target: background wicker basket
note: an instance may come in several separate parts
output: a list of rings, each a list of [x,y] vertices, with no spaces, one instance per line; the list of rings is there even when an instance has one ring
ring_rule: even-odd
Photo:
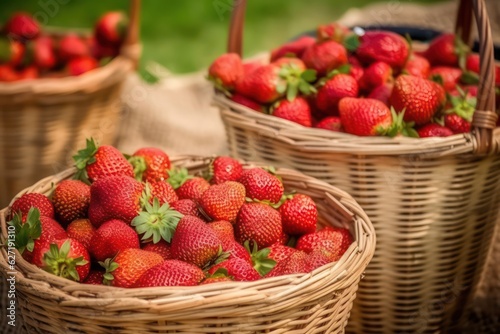
[[[104,286],[84,285],[51,275],[23,260],[16,250],[16,267],[12,271],[7,263],[7,251],[3,247],[0,258],[0,268],[4,275],[15,270],[17,301],[29,332],[60,333],[172,333],[343,333],[359,282],[375,248],[375,237],[373,227],[363,210],[347,193],[325,183],[291,170],[279,169],[278,173],[282,177],[286,189],[293,189],[312,196],[317,203],[320,215],[319,222],[321,226],[333,225],[349,228],[355,241],[339,261],[322,267],[307,275],[291,275],[266,279],[254,282],[226,282],[194,287],[123,289]],[[75,170],[71,169],[42,180],[21,192],[37,192],[49,194],[55,184],[72,176]],[[183,157],[173,159],[174,165],[187,167],[192,173],[208,168],[210,158]],[[0,211],[1,232],[2,242],[6,241],[8,237],[5,218],[8,208]]]
[[[129,17],[130,19],[129,30],[121,53],[108,64],[77,77],[66,77],[58,79],[42,79],[9,83],[0,83],[0,207],[4,207],[17,192],[44,177],[66,169],[70,164],[71,154],[85,143],[85,139],[92,136],[102,143],[112,143],[116,133],[122,105],[120,98],[121,90],[127,74],[133,69],[140,53],[138,42],[139,12],[140,4],[139,0],[131,0]]]
[[[303,127],[294,123],[254,111],[232,102],[218,93],[215,100],[226,128],[230,153],[238,158],[265,162],[280,166],[287,166],[335,185],[353,195],[365,210],[375,226],[378,243],[374,258],[367,269],[367,278],[361,282],[347,330],[358,333],[434,333],[439,330],[453,329],[459,324],[480,280],[498,213],[500,198],[500,130],[496,126],[493,47],[489,22],[483,0],[472,1],[462,0],[458,10],[457,31],[465,41],[471,41],[472,13],[476,16],[480,43],[481,71],[477,110],[474,114],[472,133],[444,138],[425,139],[362,137]],[[229,51],[241,54],[243,21],[246,1],[240,0],[235,2],[229,38]]]

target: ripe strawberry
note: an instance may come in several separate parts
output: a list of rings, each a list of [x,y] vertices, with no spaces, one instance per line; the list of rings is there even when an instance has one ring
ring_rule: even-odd
[[[181,199],[171,204],[171,208],[177,211],[183,215],[188,215],[195,216],[201,219],[205,219],[198,209],[197,203],[190,199]]]
[[[76,219],[67,226],[66,231],[68,237],[74,239],[78,241],[82,244],[88,249],[89,249],[92,238],[96,230],[92,223],[87,219]]]
[[[20,78],[19,74],[15,71],[13,67],[9,65],[0,65],[0,82],[13,82],[19,80]]]
[[[242,259],[236,257],[224,261],[215,265],[210,268],[208,272],[213,275],[218,271],[220,272],[221,268],[226,270],[227,274],[231,278],[236,281],[253,281],[257,280],[261,278],[260,274],[254,269],[250,263]]]
[[[284,188],[281,181],[274,173],[274,169],[272,168],[268,171],[258,167],[244,170],[239,181],[245,188],[246,194],[247,197],[253,200],[263,201],[267,201],[274,204],[279,202],[283,195]]]
[[[208,216],[214,220],[226,220],[231,222],[235,221],[237,215],[241,207],[245,201],[245,187],[240,183],[233,181],[227,181],[220,184],[210,186],[210,188],[205,191],[202,196],[199,203],[202,209]]]
[[[322,249],[315,249],[310,253],[308,254],[307,271],[308,272],[310,272],[329,263],[333,262],[329,256],[329,252]]]
[[[232,224],[228,221],[222,220],[218,220],[220,221],[214,221],[207,224],[208,227],[213,230],[216,235],[221,242],[223,243],[227,241],[233,241],[235,240],[234,233],[234,229]]]
[[[431,66],[428,60],[424,57],[420,55],[414,53],[410,55],[410,56],[403,70],[403,73],[411,75],[422,78],[428,78],[429,76]]]
[[[64,62],[66,62],[72,59],[80,57],[89,56],[90,54],[89,46],[84,42],[82,38],[81,38],[75,34],[69,33],[62,38],[59,42],[58,53],[59,58]]]
[[[164,260],[167,260],[172,258],[171,253],[171,247],[170,243],[169,243],[164,240],[160,240],[157,244],[152,242],[146,244],[141,248],[144,250],[153,252],[158,254],[161,255]]]
[[[305,71],[307,68],[303,61],[301,59],[297,58],[283,57],[284,58],[279,58],[273,61],[272,64],[273,64],[280,67],[285,67],[289,66],[294,67],[301,71]]]
[[[290,236],[287,234],[283,232],[280,237],[278,241],[276,242],[283,245],[288,245],[288,244],[290,240]]]
[[[122,251],[113,259],[109,258],[103,262],[99,262],[106,270],[103,283],[109,285],[117,287],[128,288],[133,287],[139,278],[149,269],[159,264],[164,262],[162,256],[156,253],[135,248],[130,248]]]
[[[367,98],[374,99],[378,100],[389,106],[389,101],[392,94],[393,87],[394,87],[393,83],[387,83],[376,87],[368,94]]]
[[[448,114],[444,116],[444,121],[445,127],[451,130],[454,134],[465,133],[470,133],[471,125],[470,121],[467,120],[454,113],[450,114]]]
[[[408,75],[400,75],[395,81],[394,87],[390,98],[390,102],[397,112],[401,112],[405,109],[404,120],[407,122],[415,122],[415,124],[420,125],[430,122],[431,118],[443,107],[446,98],[444,89],[438,84],[429,80]]]
[[[338,115],[338,104],[341,99],[345,97],[357,97],[359,93],[358,83],[353,76],[346,74],[338,73],[331,76],[318,91],[316,99],[316,106],[319,110],[324,112],[329,115]]]
[[[226,240],[222,242],[222,251],[225,253],[229,254],[228,258],[227,259],[235,258],[239,258],[244,260],[253,265],[251,256],[247,249],[242,245],[233,239],[234,240]]]
[[[12,204],[10,208],[11,218],[17,213],[24,215],[28,213],[31,207],[37,208],[42,216],[53,218],[55,217],[53,204],[45,195],[38,193],[25,193],[20,197],[15,200]]]
[[[162,205],[165,203],[171,204],[178,201],[178,197],[175,191],[171,185],[167,182],[163,181],[154,181],[149,184],[151,191],[150,203],[153,203],[153,199],[156,198],[159,200],[159,204]]]
[[[347,35],[351,33],[350,29],[337,22],[332,22],[332,23],[321,25],[316,29],[316,34],[318,41],[333,40],[339,43],[342,43]]]
[[[227,276],[221,275],[219,276],[211,276],[204,279],[200,284],[201,285],[216,283],[222,282],[233,281],[233,279]]]
[[[433,68],[432,68],[429,75],[429,79],[430,79],[439,83],[443,86],[446,91],[454,90],[459,83],[462,76],[462,71],[458,68],[449,67],[443,66],[438,66]]]
[[[178,170],[174,170],[169,173],[170,177],[169,177],[168,181],[173,187],[175,189],[179,199],[184,199],[199,200],[203,194],[210,186],[208,181],[201,177],[194,177],[191,175],[189,175],[186,168]]]
[[[97,285],[103,285],[104,276],[104,272],[99,270],[90,270],[90,271],[86,278],[82,283],[84,284]]]
[[[90,257],[86,249],[81,243],[74,239],[66,238],[46,242],[39,247],[34,249],[32,263],[48,272],[57,276],[80,282],[85,280],[90,270]]]
[[[66,226],[73,221],[77,219],[86,217],[90,201],[90,186],[78,180],[64,180],[56,186],[52,198],[57,219],[63,226]]]
[[[266,107],[259,103],[245,96],[238,93],[235,93],[229,98],[234,102],[244,106],[259,112],[263,112],[263,114],[266,110]]]
[[[328,130],[336,132],[343,132],[343,129],[340,117],[334,116],[330,116],[323,119],[315,125],[316,128]]]
[[[308,256],[304,251],[296,251],[292,253],[286,258],[276,264],[276,266],[264,277],[273,277],[285,275],[307,273],[309,270],[308,260]]]
[[[425,125],[421,128],[417,130],[420,138],[433,137],[445,137],[453,135],[453,132],[448,128],[435,123],[430,123],[426,125]]]
[[[21,42],[3,37],[0,36],[0,62],[4,65],[8,65],[12,67],[16,67],[22,64],[26,53],[26,48]]]
[[[266,64],[260,59],[258,60],[248,61],[243,63],[243,66],[244,76],[246,76],[250,74],[255,70],[261,67]]]
[[[108,44],[103,44],[99,43],[95,37],[91,37],[88,41],[89,48],[92,56],[97,59],[100,60],[108,58],[112,58],[116,57],[119,53],[121,47]]]
[[[117,46],[121,45],[124,39],[128,22],[127,18],[125,14],[121,12],[108,12],[103,15],[98,21],[95,26],[94,36],[98,42],[102,45],[108,45]]]
[[[86,178],[93,182],[104,176],[116,176],[120,175],[125,176],[134,177],[134,174],[132,166],[126,159],[119,150],[112,146],[107,145],[97,146],[93,139],[87,139],[86,148],[78,151],[77,155],[73,156],[76,168],[78,169],[77,177],[81,179]]]
[[[316,231],[318,215],[316,205],[312,198],[306,195],[300,194],[296,194],[282,204],[279,209],[281,216],[283,231],[288,234],[297,235],[312,233]]]
[[[364,71],[364,74],[361,80],[360,86],[361,84],[362,89],[369,91],[373,90],[374,88],[385,84],[392,81],[393,79],[392,75],[393,73],[392,69],[390,65],[384,62],[380,61],[376,61],[368,66]]]
[[[209,167],[209,178],[212,184],[219,184],[228,181],[235,181],[239,180],[243,172],[243,168],[241,163],[237,160],[227,156],[219,156],[212,161]]]
[[[191,263],[199,267],[204,267],[212,261],[218,256],[221,243],[214,231],[206,225],[207,224],[200,219],[192,216],[184,216],[179,222],[175,231],[175,233],[171,243],[171,254],[173,259],[176,259]]]
[[[183,261],[173,260],[167,260],[146,271],[136,282],[133,286],[138,288],[143,287],[179,286],[194,286],[199,284],[205,277],[203,271],[195,265]]]
[[[291,101],[284,99],[277,102],[273,107],[271,111],[271,114],[277,117],[297,123],[306,127],[312,127],[312,119],[311,110],[309,105],[306,99],[302,97],[297,97]]]
[[[277,242],[280,238],[283,231],[282,226],[281,217],[278,211],[267,204],[263,203],[245,203],[241,208],[236,221],[235,228],[235,236],[237,241],[242,244],[248,241],[252,246],[255,242],[260,250]]]
[[[385,62],[393,68],[398,69],[402,69],[405,65],[409,55],[409,46],[407,41],[400,35],[387,31],[368,31],[362,36],[358,38],[360,43],[356,50],[357,57],[365,64],[370,64],[379,61]]]
[[[366,98],[368,99],[345,97],[339,103],[339,112],[342,124],[344,128],[345,132],[360,136],[372,136],[384,134],[386,133],[393,123],[393,118],[390,110],[382,101]]]
[[[292,254],[299,251],[296,249],[279,243],[275,243],[269,247],[270,251],[268,257],[274,260],[277,264],[288,258]]]
[[[338,261],[352,243],[353,239],[348,229],[335,227],[327,227],[319,231],[304,235],[297,240],[296,249],[309,253],[313,252],[315,250],[321,250],[323,254],[327,255],[330,261]]]
[[[30,80],[37,79],[39,76],[39,72],[37,67],[33,66],[27,66],[19,71],[19,80]]]
[[[95,232],[91,240],[89,250],[90,254],[98,261],[103,261],[114,256],[121,251],[130,248],[140,248],[138,236],[134,229],[122,221],[117,219],[113,219],[102,224]]]
[[[234,53],[227,53],[218,57],[211,65],[208,70],[208,79],[214,83],[215,87],[223,91],[230,91],[234,89],[236,82],[240,80],[244,74],[243,64],[241,58],[238,54]]]
[[[304,52],[308,47],[316,42],[316,38],[309,36],[303,36],[295,40],[287,43],[286,43],[275,49],[271,51],[271,56],[270,61],[272,62],[280,58],[285,57],[296,57],[300,58]]]
[[[451,130],[454,134],[465,133],[469,133],[471,129],[471,124],[477,102],[476,97],[471,97],[467,95],[469,94],[458,87],[457,88],[458,95],[448,94],[449,102],[446,107],[444,118],[444,125]]]
[[[306,49],[302,55],[302,59],[308,68],[316,70],[319,76],[323,76],[330,72],[347,63],[347,52],[344,46],[337,42],[332,40],[313,44]]]
[[[141,209],[141,199],[145,185],[129,176],[110,176],[108,177],[99,177],[91,186],[91,198],[88,213],[89,218],[94,226],[98,227],[106,221],[114,219],[119,219],[128,224],[138,215]]]
[[[67,71],[68,75],[73,76],[77,76],[81,75],[98,67],[99,65],[95,59],[95,58],[88,56],[83,56],[75,58],[74,58],[70,60],[67,64]]]
[[[424,56],[428,59],[432,66],[446,66],[457,67],[461,64],[464,64],[466,55],[470,50],[467,46],[459,37],[452,33],[446,33],[437,37],[432,40],[424,54]]]
[[[475,73],[479,74],[480,72],[480,58],[479,54],[478,54],[472,53],[474,54],[469,54],[466,58],[466,70]]]
[[[7,22],[4,27],[4,33],[8,36],[21,41],[25,41],[35,39],[40,33],[40,27],[38,23],[33,16],[27,13],[20,12],[13,14]]]

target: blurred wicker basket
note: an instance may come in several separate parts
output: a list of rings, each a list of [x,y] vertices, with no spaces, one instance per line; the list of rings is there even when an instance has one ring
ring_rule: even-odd
[[[472,1],[462,0],[460,6],[457,23],[457,31],[465,41],[470,41],[473,10],[478,24],[480,44],[481,70],[477,109],[475,113],[472,133],[444,138],[430,138],[426,139],[362,137],[316,129],[306,128],[291,122],[256,112],[231,101],[221,94],[216,94],[215,100],[226,128],[229,150],[234,157],[288,167],[335,185],[351,194],[362,206],[375,226],[378,243],[374,258],[367,269],[367,278],[362,281],[347,330],[358,333],[434,333],[457,325],[477,287],[486,258],[498,212],[500,200],[500,130],[496,126],[493,47],[489,22],[483,0]],[[241,53],[243,22],[246,1],[235,1],[227,51]]]
[[[77,77],[67,77],[56,79],[42,79],[0,84],[0,206],[4,207],[17,192],[44,177],[63,170],[68,167],[72,152],[83,145],[85,138],[94,137],[102,143],[113,143],[120,115],[121,103],[120,97],[122,85],[128,73],[133,70],[140,52],[138,41],[139,0],[131,0],[129,31],[121,53],[108,64]]]
[[[375,246],[375,236],[372,225],[360,206],[345,192],[325,183],[291,170],[279,169],[278,174],[282,176],[285,187],[310,195],[317,202],[321,226],[333,225],[349,228],[355,241],[339,261],[321,267],[309,274],[283,276],[251,282],[226,282],[194,287],[181,287],[124,289],[105,286],[85,285],[51,275],[25,261],[16,250],[16,267],[12,270],[7,263],[7,249],[1,248],[0,267],[3,275],[11,271],[16,278],[17,303],[29,332],[64,333],[187,333],[343,333],[360,279],[374,252]],[[71,169],[44,179],[19,193],[34,192],[49,194],[55,184],[72,176],[75,170]],[[174,165],[187,167],[192,173],[208,168],[210,159],[197,157],[173,158]],[[1,237],[3,244],[9,239],[5,220],[8,208],[0,211]]]

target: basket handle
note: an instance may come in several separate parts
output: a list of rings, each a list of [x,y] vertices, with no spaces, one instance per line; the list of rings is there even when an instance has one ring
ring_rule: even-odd
[[[138,66],[138,62],[140,55],[141,51],[141,47],[139,42],[140,24],[140,18],[141,0],[130,0],[129,7],[129,22],[124,42],[121,49],[121,54],[130,59],[133,63],[136,70]]]
[[[495,84],[494,80],[495,72],[495,63],[493,53],[493,40],[489,21],[484,0],[461,0],[457,16],[456,27],[456,33],[466,42],[470,44],[471,40],[472,23],[473,13],[476,19],[479,34],[481,67],[480,72],[481,83],[478,89],[478,98],[476,110],[472,123],[471,131],[476,140],[476,144],[474,148],[474,153],[480,155],[491,153],[498,153],[500,149],[499,145],[494,144],[493,130],[495,129],[498,116],[495,111]],[[243,28],[246,4],[246,0],[234,0],[229,32],[227,51],[242,55],[242,50]]]

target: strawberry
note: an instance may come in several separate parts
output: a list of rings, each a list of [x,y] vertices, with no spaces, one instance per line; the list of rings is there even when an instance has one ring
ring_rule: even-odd
[[[138,288],[145,287],[176,286],[194,286],[199,284],[205,277],[203,271],[195,265],[183,261],[173,260],[167,260],[146,271],[136,282],[133,286]]]
[[[332,22],[332,23],[321,25],[316,29],[317,41],[333,40],[339,43],[342,43],[345,37],[351,32],[350,29],[337,22]]]
[[[350,66],[349,72],[348,74],[354,78],[358,84],[358,88],[364,74],[364,70],[363,67],[359,66],[351,65],[353,66]]]
[[[59,42],[58,53],[59,58],[64,62],[66,62],[72,59],[80,57],[89,56],[90,54],[89,46],[78,36],[72,33],[69,33],[62,38]]]
[[[329,115],[338,115],[338,104],[341,99],[345,97],[357,97],[359,92],[358,84],[355,78],[348,74],[334,73],[324,84],[318,91],[316,99],[316,105],[318,109]]]
[[[222,242],[222,250],[223,252],[228,254],[227,259],[235,258],[239,258],[244,260],[251,264],[252,264],[252,259],[250,254],[246,248],[242,245],[233,239],[234,240],[226,240]]]
[[[255,167],[244,171],[239,181],[245,188],[246,194],[247,197],[253,200],[263,201],[267,201],[274,204],[279,202],[283,195],[284,188],[280,179],[276,176],[273,168],[271,167],[269,171],[259,167]]]
[[[389,101],[392,94],[393,87],[394,87],[393,83],[387,83],[376,87],[368,94],[367,98],[374,99],[378,100],[389,106]]]
[[[78,241],[88,249],[89,249],[92,238],[96,230],[92,223],[87,219],[76,219],[67,226],[66,231],[68,237],[74,239]]]
[[[405,111],[404,118],[405,122],[414,122],[418,125],[428,123],[431,119],[443,106],[446,98],[444,89],[438,84],[429,80],[408,75],[400,75],[395,81],[394,87],[390,99],[391,105],[399,112]]]
[[[195,216],[201,219],[204,219],[203,215],[199,212],[197,204],[193,200],[189,199],[181,199],[171,204],[172,209],[176,210],[177,211],[183,215],[188,215]]]
[[[310,272],[329,263],[334,262],[330,259],[329,254],[329,252],[322,249],[315,249],[310,253],[309,253],[307,258],[308,260],[306,268],[307,268],[307,272]]]
[[[281,100],[276,103],[271,110],[271,114],[277,117],[297,123],[306,127],[312,127],[312,119],[311,110],[309,105],[306,99],[302,97],[298,97],[290,101],[286,99]]]
[[[4,33],[8,36],[18,40],[23,41],[31,40],[37,38],[40,33],[40,28],[39,24],[32,15],[21,12],[13,14],[7,22],[4,27]]]
[[[319,76],[323,76],[332,71],[347,63],[347,51],[343,45],[333,40],[330,40],[313,44],[306,49],[302,55],[302,59],[308,68],[316,70]]]
[[[343,132],[343,129],[340,117],[334,116],[330,116],[323,119],[315,125],[316,128],[328,130],[336,132]]]
[[[403,73],[411,75],[422,78],[428,78],[429,76],[431,66],[428,60],[424,57],[420,55],[414,53],[410,55],[410,56],[403,70]]]
[[[304,72],[307,68],[303,61],[301,59],[297,58],[283,57],[284,58],[279,58],[273,61],[272,64],[273,64],[280,67],[294,67],[299,70]]]
[[[64,227],[76,219],[87,217],[87,213],[90,202],[90,186],[78,180],[64,180],[55,187],[52,198],[57,219]]]
[[[282,45],[279,47],[271,51],[271,62],[283,57],[296,57],[300,58],[304,52],[309,46],[313,45],[317,40],[313,37],[309,36],[302,36],[295,40]]]
[[[468,92],[463,91],[461,88],[457,87],[458,95],[448,94],[449,102],[446,108],[444,118],[444,125],[451,130],[454,134],[465,133],[469,133],[471,129],[471,124],[477,102],[477,98],[468,96]]]
[[[100,265],[105,268],[106,272],[104,275],[104,284],[117,287],[128,288],[133,287],[139,278],[149,269],[159,264],[164,262],[162,256],[156,253],[136,248],[129,248],[118,253],[114,259],[111,258],[107,259],[103,262],[99,262]]]
[[[19,71],[19,80],[30,80],[37,79],[39,76],[39,72],[37,67],[33,66],[27,66]]]
[[[0,82],[13,82],[19,80],[20,78],[19,74],[17,73],[11,65],[0,65]]]
[[[208,227],[213,230],[216,235],[221,242],[223,243],[227,241],[233,241],[235,240],[234,233],[234,229],[232,224],[228,221],[222,220],[218,220],[220,221],[214,221],[207,224]]]
[[[134,229],[122,221],[117,219],[113,219],[102,224],[95,232],[91,240],[89,250],[90,254],[98,261],[103,261],[114,256],[121,251],[130,248],[140,248],[138,236]]]
[[[175,189],[179,199],[186,199],[199,200],[204,192],[211,186],[208,181],[201,177],[194,177],[191,175],[189,175],[187,169],[182,168],[169,171],[169,179],[167,180],[173,187]]]
[[[13,66],[11,67],[16,67],[22,64],[26,53],[26,48],[21,42],[3,37],[0,36],[0,63],[6,65]]]
[[[432,66],[445,66],[458,67],[460,63],[464,66],[466,54],[470,51],[466,44],[457,36],[452,33],[446,33],[437,37],[432,40],[424,54],[424,56],[428,59]]]
[[[233,281],[233,279],[227,276],[217,274],[217,276],[211,276],[204,279],[200,284],[201,285],[216,283],[222,282]]]
[[[240,183],[233,181],[226,181],[226,182],[212,186],[203,193],[199,203],[202,209],[208,216],[214,220],[226,220],[231,222],[235,221],[237,215],[241,207],[245,201],[245,187]]]
[[[95,58],[88,56],[83,56],[75,58],[74,58],[70,60],[67,64],[67,71],[68,75],[73,76],[77,76],[81,75],[98,67],[99,65],[95,59]]]
[[[243,63],[243,70],[244,76],[246,76],[250,74],[255,70],[261,67],[265,64],[263,61],[259,59],[259,60],[248,61]]]
[[[259,103],[245,96],[238,93],[235,93],[229,98],[234,102],[244,106],[256,111],[265,113],[264,112],[266,111],[266,107]]]
[[[89,218],[93,225],[98,227],[106,221],[114,219],[119,219],[128,224],[138,215],[141,209],[141,198],[143,195],[144,185],[130,176],[110,176],[108,177],[100,177],[90,186],[91,194],[91,198],[88,213]]]
[[[95,58],[99,60],[113,58],[117,56],[119,54],[120,48],[119,46],[110,45],[108,44],[103,44],[99,43],[95,37],[93,37],[88,40],[88,43],[91,55]]]
[[[479,74],[480,72],[480,58],[479,54],[474,54],[469,54],[466,58],[466,70],[474,73]]]
[[[283,231],[288,234],[298,235],[316,232],[318,214],[315,202],[309,196],[301,194],[293,195],[282,204],[279,209],[281,216]]]
[[[172,259],[171,254],[171,245],[167,242],[165,240],[161,240],[157,243],[155,243],[151,242],[146,244],[141,248],[144,250],[153,252],[161,255],[164,260]]]
[[[392,81],[393,79],[392,75],[393,73],[392,69],[390,65],[384,62],[380,61],[376,61],[368,66],[364,71],[363,77],[361,79],[361,87],[365,90],[371,91],[376,87],[380,86]]]
[[[43,216],[51,218],[55,218],[54,208],[52,202],[45,195],[38,193],[25,193],[20,197],[15,200],[10,207],[11,217],[12,218],[14,214],[19,213],[23,215],[27,214],[32,207],[33,207],[39,210],[41,216]]]
[[[274,260],[277,264],[285,260],[292,254],[299,251],[296,249],[279,243],[275,243],[269,247],[270,251],[268,257]]]
[[[175,231],[175,233],[171,243],[171,254],[173,259],[176,259],[191,263],[199,267],[204,267],[217,257],[221,248],[221,243],[214,231],[205,224],[205,222],[198,218],[193,216],[184,216],[179,222]]]
[[[313,252],[315,250],[320,250],[323,254],[327,255],[330,261],[338,261],[352,243],[353,239],[348,229],[335,227],[327,227],[319,231],[303,235],[297,240],[296,249],[309,253]]]
[[[81,243],[74,239],[66,238],[48,242],[46,242],[34,250],[32,263],[48,272],[57,276],[80,282],[85,280],[90,270],[90,257],[86,249]]]
[[[243,64],[241,58],[238,54],[234,53],[228,53],[220,56],[211,64],[208,70],[208,79],[214,83],[215,87],[223,91],[229,91],[233,90],[235,86],[237,81],[241,79],[244,74]]]
[[[361,62],[367,65],[379,61],[381,61],[386,63],[395,69],[402,69],[405,65],[409,55],[409,46],[407,41],[401,36],[395,33],[387,31],[366,31],[359,39],[359,45],[355,51],[358,58]]]
[[[106,145],[98,146],[93,139],[87,139],[86,144],[86,148],[78,151],[78,152],[73,158],[78,171],[76,176],[80,179],[88,179],[93,182],[104,176],[125,176],[134,177],[133,167],[132,166],[121,153],[121,152],[112,146]]]
[[[289,235],[283,232],[277,242],[278,243],[284,245],[288,245],[289,241],[291,240]]]
[[[470,133],[471,125],[470,121],[467,120],[454,113],[450,114],[448,114],[444,116],[444,121],[445,127],[451,130],[454,134],[465,133]]]
[[[242,244],[247,241],[252,245],[256,242],[258,249],[261,249],[270,246],[279,240],[283,231],[282,226],[281,217],[278,211],[267,204],[263,203],[245,203],[241,208],[236,221],[235,228],[235,236],[237,241]]]
[[[446,91],[450,91],[455,89],[459,82],[462,76],[462,71],[458,68],[442,66],[438,66],[432,68],[429,74],[429,79],[430,79],[439,83],[443,86]]]
[[[237,258],[236,257],[224,261],[217,264],[211,267],[208,271],[208,273],[213,275],[222,269],[225,269],[227,273],[227,276],[231,278],[236,281],[255,281],[261,278],[260,274],[253,268],[251,264],[243,259]]]
[[[165,203],[171,204],[178,201],[178,197],[175,191],[171,185],[167,182],[163,181],[154,181],[149,184],[151,191],[150,203],[152,204],[155,197],[159,200],[159,204],[161,205]]]
[[[90,271],[86,278],[82,283],[84,284],[97,285],[103,285],[104,273],[103,271],[97,270],[90,270]]]
[[[122,44],[126,33],[126,29],[128,22],[127,18],[125,14],[121,12],[109,12],[101,16],[95,26],[94,36],[98,42],[102,45],[118,46]]]
[[[420,138],[435,137],[447,137],[453,135],[453,132],[448,128],[444,126],[434,123],[430,123],[426,125],[417,130]]]
[[[227,156],[219,156],[214,159],[211,163],[209,167],[209,178],[212,184],[219,184],[228,181],[235,181],[239,180],[243,172],[243,168],[241,163],[237,160]]]
[[[269,257],[271,250],[270,248],[264,248],[259,250],[257,244],[253,243],[252,249],[250,249],[250,244],[249,240],[244,242],[245,248],[236,242],[234,243],[245,249],[246,254],[241,254],[244,256],[240,257],[245,260],[249,260],[253,267],[260,275],[260,276],[264,276],[270,272],[274,268],[276,264],[275,260]]]
[[[265,277],[273,277],[285,275],[307,273],[309,270],[308,260],[308,256],[305,252],[301,251],[295,251],[290,254],[287,258],[280,261],[276,265]]]

